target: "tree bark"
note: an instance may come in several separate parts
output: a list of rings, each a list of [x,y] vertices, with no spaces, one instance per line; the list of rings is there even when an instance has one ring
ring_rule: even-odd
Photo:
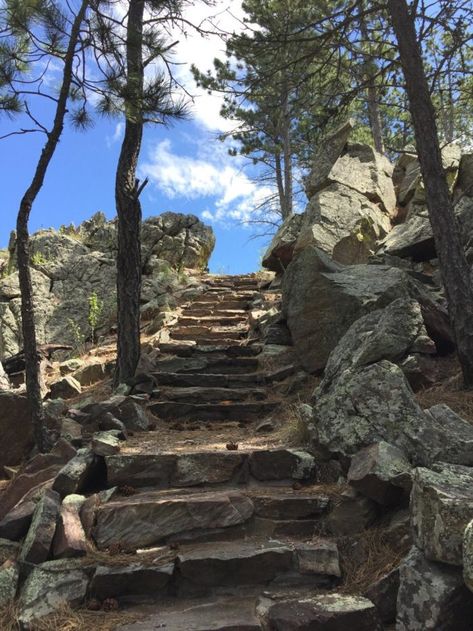
[[[419,159],[426,193],[426,199],[450,315],[456,341],[458,354],[463,374],[464,385],[469,388],[473,387],[473,294],[469,267],[467,263],[457,227],[454,211],[445,173],[443,168],[434,109],[425,73],[420,45],[417,40],[414,18],[409,11],[406,0],[388,0],[387,5],[398,44],[401,64],[403,69]]]
[[[28,222],[34,202],[43,185],[47,170],[56,149],[63,130],[65,116],[67,112],[67,105],[72,79],[73,63],[76,47],[80,34],[80,29],[89,4],[89,0],[83,0],[72,26],[67,50],[64,59],[64,66],[61,87],[57,103],[53,125],[42,151],[32,180],[21,201],[17,218],[17,258],[21,299],[22,330],[25,360],[27,396],[31,412],[35,443],[39,451],[44,452],[49,448],[44,419],[41,390],[41,375],[40,366],[41,358],[38,352],[37,345],[32,284],[30,269]]]
[[[134,376],[140,356],[140,307],[141,285],[141,211],[139,183],[136,174],[143,133],[142,103],[144,84],[144,68],[142,56],[144,0],[130,0],[127,28],[126,50],[127,58],[127,101],[125,105],[125,131],[116,172],[115,194],[118,225],[117,280],[118,332],[117,347],[117,359],[115,375],[115,386]]]

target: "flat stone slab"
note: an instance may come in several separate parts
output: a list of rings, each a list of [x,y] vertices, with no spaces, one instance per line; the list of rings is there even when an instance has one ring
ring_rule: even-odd
[[[365,598],[334,593],[333,594],[281,601],[269,607],[265,617],[271,631],[346,631],[350,629],[358,631],[382,631],[383,627],[372,602]]]
[[[264,584],[281,574],[292,570],[294,565],[294,555],[292,549],[277,542],[246,542],[237,541],[219,543],[203,544],[182,552],[177,557],[177,562],[180,578],[190,582],[199,587],[214,587],[225,585]]]
[[[198,404],[160,401],[149,406],[148,409],[159,418],[165,420],[175,420],[183,418],[187,418],[198,421],[221,421],[234,420],[242,422],[251,422],[257,417],[263,417],[275,411],[280,403],[272,402],[246,402],[242,403],[232,402],[228,404],[220,403],[221,404],[214,403]]]
[[[315,471],[315,460],[309,453],[301,451],[278,449],[249,451],[230,450],[147,454],[133,453],[122,453],[106,457],[107,481],[110,486],[127,484],[137,487],[169,488],[174,487],[188,487],[229,482],[244,473],[260,481],[304,480],[312,477]],[[328,498],[320,496],[301,499],[297,496],[272,495],[265,500],[261,497],[259,504],[260,515],[269,515],[268,510],[273,516],[294,511],[290,519],[302,516],[309,516],[326,508]]]
[[[121,501],[113,501],[98,507],[93,535],[99,549],[104,549],[115,543],[125,544],[129,546],[142,547],[148,546],[180,533],[203,529],[219,529],[242,524],[252,516],[254,509],[252,501],[246,496],[237,492],[212,492],[171,497],[164,497],[158,492],[136,495]]]
[[[322,514],[327,511],[330,502],[329,497],[325,495],[304,494],[286,493],[282,490],[280,493],[268,494],[267,495],[256,493],[251,495],[253,501],[255,506],[255,515],[261,517],[278,519],[279,520],[296,520],[314,517]]]
[[[107,598],[112,598],[132,601],[138,598],[149,597],[154,599],[166,596],[168,586],[174,570],[174,563],[161,566],[145,565],[137,563],[122,567],[116,567],[98,566],[91,582],[89,592],[96,598],[102,601]]]
[[[204,602],[200,600],[180,601],[175,604],[159,609],[157,613],[137,622],[119,627],[117,631],[155,631],[162,628],[168,631],[260,631],[261,627],[254,613],[255,600],[235,597],[215,598]]]

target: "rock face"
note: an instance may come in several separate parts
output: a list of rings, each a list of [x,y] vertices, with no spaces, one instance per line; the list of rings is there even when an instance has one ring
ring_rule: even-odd
[[[460,569],[446,565],[427,561],[420,551],[414,547],[400,566],[400,587],[398,593],[396,631],[470,631],[473,613],[473,596],[464,585]]]
[[[395,267],[365,265],[343,266],[333,263],[319,248],[307,247],[291,262],[283,279],[283,310],[297,352],[304,367],[311,372],[323,369],[330,354],[353,323],[366,314],[385,307],[399,298],[406,300],[418,293],[412,281],[404,271]],[[401,324],[397,319],[402,308],[389,314],[379,325],[378,339],[380,348],[370,347],[370,352],[395,354],[395,348],[390,351],[383,346],[395,345],[398,341],[405,344],[410,340],[413,344],[417,334],[426,337],[418,313],[410,315],[410,329],[406,332],[393,330]],[[375,326],[375,318],[362,323],[359,333],[369,337],[369,328]],[[435,313],[435,302],[424,293],[423,297]],[[389,332],[390,338],[385,342],[382,337]],[[415,307],[408,306],[408,310],[415,311]],[[405,336],[404,342],[399,338]]]
[[[59,231],[45,230],[31,236],[32,276],[37,324],[38,343],[58,343],[75,345],[91,332],[88,322],[89,299],[94,293],[102,304],[99,327],[107,328],[115,319],[115,282],[116,221],[107,222],[103,214],[99,213],[78,227],[64,227]],[[179,287],[176,269],[185,268],[201,269],[205,268],[215,243],[213,232],[193,215],[164,214],[144,220],[142,230],[143,280],[143,310],[147,305],[161,303],[169,292],[170,281]],[[20,295],[17,271],[0,279],[0,358],[13,355],[20,350]],[[10,249],[14,253],[14,241]]]
[[[302,224],[303,218],[303,214],[294,214],[287,218],[280,227],[267,249],[263,257],[262,264],[264,268],[277,272],[283,272],[293,258],[294,249]]]
[[[10,388],[10,383],[7,374],[6,374],[2,364],[0,361],[0,391],[5,390],[9,390]]]
[[[330,452],[351,456],[364,447],[376,442],[385,441],[401,449],[412,462],[418,464],[429,464],[437,460],[468,465],[473,465],[473,426],[459,417],[449,418],[447,424],[438,421],[420,408],[400,368],[391,362],[383,360],[354,370],[344,370],[337,378],[330,382],[323,381],[314,394],[314,422],[315,440]]]

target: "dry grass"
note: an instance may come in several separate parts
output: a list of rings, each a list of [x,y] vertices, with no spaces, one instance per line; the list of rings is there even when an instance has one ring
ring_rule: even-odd
[[[82,609],[78,610],[73,610],[69,605],[65,605],[54,613],[35,622],[29,627],[31,631],[89,631],[94,630],[109,631],[113,631],[122,625],[134,622],[144,617],[144,614],[132,611],[95,612]],[[12,603],[0,609],[0,627],[1,631],[19,631],[20,627],[18,621],[18,608]]]
[[[449,407],[463,418],[473,423],[473,391],[463,390],[461,374],[459,373],[446,381],[424,390],[417,393],[417,399],[420,405],[425,409],[441,403],[448,405]]]
[[[382,529],[375,528],[367,530],[355,537],[345,537],[338,540],[343,579],[343,583],[337,590],[345,593],[356,594],[363,594],[369,586],[397,567],[408,552],[409,545],[400,546],[398,541],[391,540]]]
[[[136,551],[132,554],[123,553],[111,554],[107,551],[102,551],[95,549],[91,549],[83,559],[83,564],[88,565],[91,563],[99,565],[106,565],[110,567],[125,567],[133,563],[138,562],[143,565],[161,566],[174,562],[176,553],[167,546],[162,547],[148,550],[140,550]]]

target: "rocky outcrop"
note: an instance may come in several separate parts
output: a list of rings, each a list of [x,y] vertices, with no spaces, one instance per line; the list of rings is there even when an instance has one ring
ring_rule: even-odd
[[[401,449],[414,464],[429,464],[439,460],[456,464],[473,465],[473,426],[457,416],[440,419],[423,411],[417,402],[409,385],[399,367],[389,361],[383,360],[356,369],[343,371],[332,381],[323,381],[314,394],[313,432],[315,441],[331,453],[352,456],[361,449],[377,442],[385,441]]]
[[[303,366],[310,372],[315,372],[325,367],[330,354],[353,323],[370,312],[383,308],[398,299],[407,299],[415,297],[424,302],[423,310],[427,328],[434,339],[444,337],[443,326],[448,330],[448,320],[445,312],[425,290],[419,291],[414,281],[403,270],[393,267],[364,265],[344,266],[334,263],[319,249],[307,246],[290,264],[283,279],[283,296],[282,309],[292,336],[293,343]],[[381,323],[377,340],[383,345],[393,344],[391,355],[396,352],[393,346],[401,340],[395,340],[396,335],[410,335],[414,333],[394,332],[395,327],[403,328],[405,324],[397,320],[396,311],[389,316],[391,321]],[[416,350],[415,336],[421,336],[428,345],[424,330],[420,332],[421,323],[419,318],[411,349]],[[380,342],[384,337],[383,326],[390,330],[390,340]],[[372,325],[370,321],[363,321],[366,335]],[[352,337],[356,337],[362,330],[354,332]]]
[[[295,245],[299,235],[303,219],[303,214],[293,214],[284,221],[273,238],[263,257],[262,264],[264,268],[280,273],[284,271],[292,259]]]
[[[116,222],[107,222],[103,213],[99,213],[78,227],[63,227],[59,231],[43,230],[31,236],[31,260],[38,343],[54,342],[79,346],[92,334],[89,319],[90,299],[95,297],[99,306],[97,330],[106,332],[115,319],[115,284]],[[212,230],[192,215],[164,214],[144,220],[142,230],[143,279],[142,301],[144,314],[153,315],[168,308],[173,295],[186,290],[193,281],[184,279],[178,272],[185,267],[201,271],[206,267],[215,242]],[[17,273],[15,269],[14,239],[10,245],[11,261],[8,268],[13,271],[0,279],[0,358],[14,355],[21,348],[20,317],[20,293]]]

